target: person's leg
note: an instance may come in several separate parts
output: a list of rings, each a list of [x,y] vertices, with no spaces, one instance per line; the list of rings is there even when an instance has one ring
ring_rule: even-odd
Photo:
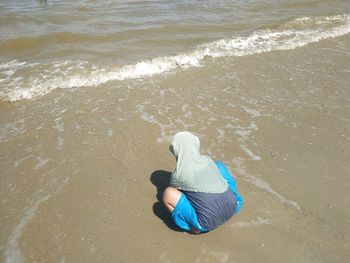
[[[163,202],[168,211],[171,213],[171,216],[175,224],[182,229],[189,231],[194,234],[197,234],[201,232],[206,232],[207,230],[200,226],[196,213],[193,207],[190,203],[185,194],[175,188],[171,187],[167,187],[163,193]]]
[[[207,230],[200,226],[196,213],[193,207],[190,203],[185,194],[175,188],[171,187],[167,187],[163,193],[163,202],[168,211],[169,211],[174,222],[177,226],[194,234],[198,234]]]
[[[174,210],[178,202],[181,197],[181,192],[175,188],[171,187],[167,187],[163,193],[163,195],[162,199],[165,206],[168,210],[168,211],[172,213]]]

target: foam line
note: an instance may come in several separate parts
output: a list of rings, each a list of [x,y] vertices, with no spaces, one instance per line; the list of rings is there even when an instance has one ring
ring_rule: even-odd
[[[260,188],[268,192],[274,196],[278,199],[280,203],[283,203],[290,206],[295,208],[297,210],[301,210],[301,206],[298,203],[283,196],[274,190],[273,190],[269,184],[265,182],[261,179],[248,174],[245,174],[244,176],[244,180],[251,183]]]
[[[252,219],[248,222],[242,221],[238,221],[229,225],[232,227],[248,227],[264,225],[269,225],[273,224],[273,221],[271,219],[267,218],[265,218],[257,217],[256,219]]]
[[[199,67],[206,57],[219,57],[252,55],[277,50],[289,50],[322,40],[344,35],[350,33],[350,15],[345,14],[327,17],[303,17],[292,20],[274,29],[258,30],[247,36],[238,36],[200,45],[192,51],[178,54],[173,56],[159,57],[134,64],[117,67],[110,66],[98,67],[86,61],[70,61],[46,63],[31,63],[16,60],[0,64],[0,99],[6,101],[15,101],[23,99],[29,99],[46,94],[57,88],[68,88],[90,86],[96,86],[114,80],[121,80],[147,77],[173,70],[178,68]]]
[[[23,256],[19,247],[18,240],[21,235],[22,235],[23,231],[26,226],[32,219],[35,215],[35,213],[38,208],[40,204],[48,200],[49,196],[48,195],[40,198],[34,202],[33,206],[30,207],[25,210],[24,214],[10,235],[5,247],[5,253],[4,251],[5,261],[3,262],[8,263],[16,262],[19,263],[24,262],[24,260]]]

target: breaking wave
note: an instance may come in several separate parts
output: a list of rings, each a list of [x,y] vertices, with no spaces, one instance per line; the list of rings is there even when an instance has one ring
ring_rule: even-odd
[[[200,45],[192,51],[171,56],[161,57],[143,61],[132,65],[125,65],[120,67],[112,66],[96,66],[87,61],[75,61],[71,60],[62,62],[38,63],[32,63],[16,60],[0,64],[0,99],[6,101],[15,101],[23,99],[29,99],[46,94],[55,89],[91,86],[96,86],[114,80],[121,80],[147,77],[180,68],[200,66],[206,57],[219,57],[252,55],[277,50],[289,50],[322,40],[344,35],[350,32],[350,15],[345,14],[328,17],[303,17],[289,21],[274,29],[258,30],[249,35],[222,39],[209,43]]]

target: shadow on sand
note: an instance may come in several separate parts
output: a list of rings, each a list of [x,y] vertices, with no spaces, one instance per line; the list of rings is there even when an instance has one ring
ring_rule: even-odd
[[[162,170],[158,170],[153,172],[150,178],[151,183],[156,186],[157,190],[156,197],[158,201],[158,202],[154,203],[153,207],[153,211],[155,215],[161,219],[169,228],[175,231],[184,232],[184,231],[177,227],[175,223],[173,221],[169,212],[166,208],[162,202],[162,195],[165,189],[169,186],[169,182],[171,174],[171,172]]]

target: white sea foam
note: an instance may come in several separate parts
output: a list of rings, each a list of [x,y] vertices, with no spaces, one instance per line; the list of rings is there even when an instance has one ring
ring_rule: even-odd
[[[302,210],[301,209],[300,205],[296,202],[287,198],[279,193],[272,189],[270,185],[261,179],[251,175],[245,173],[244,178],[245,181],[249,182],[262,189],[268,192],[274,196],[278,199],[280,203],[283,203],[292,207],[293,207],[298,210]]]
[[[259,113],[262,111],[257,110],[244,107],[243,108],[246,112],[247,113],[251,115],[252,115],[253,118],[259,117],[263,114]]]
[[[64,139],[60,137],[58,137],[56,141],[57,148],[60,149],[61,147],[64,143]]]
[[[28,223],[34,216],[36,211],[41,203],[46,201],[50,198],[49,197],[48,195],[40,198],[35,201],[32,206],[28,207],[25,211],[23,216],[22,217],[19,222],[11,233],[5,246],[4,257],[5,258],[4,262],[7,263],[17,262],[19,263],[24,262],[24,259],[18,244],[18,239],[21,235],[25,227]]]
[[[70,61],[46,63],[30,63],[16,60],[0,64],[0,100],[13,101],[24,99],[28,99],[45,94],[57,88],[67,88],[89,86],[97,86],[112,80],[122,80],[146,77],[172,70],[179,68],[186,68],[200,65],[203,60],[208,57],[244,56],[277,50],[286,50],[304,46],[321,40],[344,35],[350,32],[350,15],[345,14],[328,17],[308,17],[298,18],[287,23],[274,30],[270,29],[256,31],[248,36],[241,36],[218,40],[211,43],[204,44],[189,52],[177,54],[173,56],[159,57],[134,64],[117,67],[110,66],[98,67],[86,61]]]
[[[158,144],[159,143],[166,142],[170,142],[172,137],[173,136],[167,135],[166,130],[170,126],[161,123],[151,114],[146,112],[144,109],[145,108],[144,105],[140,104],[141,105],[137,105],[137,110],[140,114],[140,117],[145,121],[159,126],[160,130],[160,133],[161,137],[157,139]]]
[[[245,151],[247,155],[251,158],[251,160],[257,161],[261,160],[261,157],[256,154],[254,154],[250,149],[249,150],[245,144],[240,144],[241,149]]]
[[[248,136],[250,135],[253,130],[258,130],[258,128],[255,123],[255,122],[251,121],[248,127],[236,127],[238,128],[234,133],[239,135],[241,137],[237,140],[240,142],[240,147],[251,159],[252,160],[257,161],[261,160],[261,157],[250,150],[247,145]],[[257,117],[259,115],[254,115],[253,118]]]
[[[52,127],[55,129],[59,132],[64,132],[64,124],[60,123],[60,119],[62,118],[58,118],[56,119],[55,120],[55,125]]]
[[[14,168],[17,168],[20,164],[22,162],[29,158],[30,158],[34,155],[28,155],[18,160],[14,163]]]
[[[234,165],[234,171],[238,174],[239,174],[241,179],[256,186],[257,187],[269,193],[275,197],[280,203],[285,204],[295,209],[300,211],[302,208],[298,203],[292,200],[291,200],[277,192],[266,182],[263,180],[247,173],[242,165],[242,159],[240,158],[236,158],[231,161]]]
[[[39,156],[40,157],[35,158],[39,161],[38,162],[35,166],[34,169],[36,170],[40,169],[45,166],[47,165],[47,164],[50,160],[50,158],[44,159]]]
[[[258,218],[254,219],[253,219],[248,222],[240,221],[233,223],[229,226],[234,227],[247,227],[256,226],[265,225],[269,225],[273,224],[273,221],[271,219],[267,218],[256,217]]]

